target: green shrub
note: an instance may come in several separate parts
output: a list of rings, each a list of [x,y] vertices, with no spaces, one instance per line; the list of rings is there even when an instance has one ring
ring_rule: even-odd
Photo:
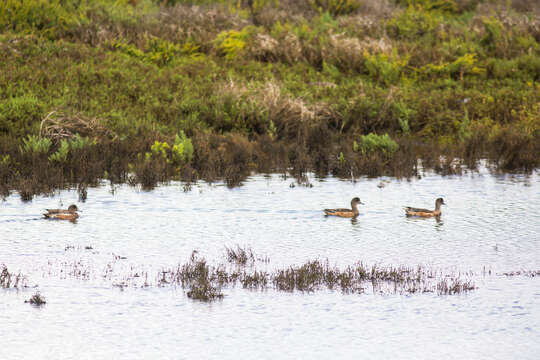
[[[458,142],[464,143],[465,142],[471,138],[472,134],[471,128],[471,124],[467,110],[465,110],[465,114],[463,120],[457,124],[457,134],[456,134]]]
[[[317,10],[321,13],[328,12],[333,16],[348,15],[358,10],[361,5],[361,1],[357,0],[310,0],[310,3],[313,8]]]
[[[250,36],[251,27],[245,27],[240,31],[234,30],[224,31],[218,34],[214,42],[219,52],[224,55],[226,59],[231,60],[236,59],[245,47]]]
[[[372,55],[365,51],[365,66],[370,76],[375,80],[388,85],[397,83],[400,79],[402,73],[408,62],[408,58],[400,59],[395,50],[391,56],[381,53]]]
[[[0,156],[0,165],[5,166],[6,166],[10,165],[11,161],[11,156],[8,154]]]
[[[34,129],[37,122],[41,120],[42,112],[42,104],[35,96],[29,95],[24,95],[26,96],[13,97],[3,101],[0,101],[0,133],[3,133],[17,137],[21,137]]]
[[[23,154],[37,155],[49,153],[48,152],[52,143],[51,139],[45,138],[40,138],[34,135],[28,135],[26,139],[23,139],[23,145],[19,147],[20,152]]]
[[[412,7],[409,7],[407,10],[402,12],[390,19],[387,23],[387,27],[389,34],[393,37],[400,39],[407,39],[414,40],[427,34],[434,31],[434,29],[440,24],[440,18],[433,13]]]
[[[146,42],[144,51],[129,43],[122,39],[114,40],[108,43],[110,47],[125,54],[135,58],[162,66],[169,64],[179,54],[185,51],[188,52],[195,51],[199,48],[187,43],[181,48],[179,45],[163,39],[155,37],[149,37]]]
[[[166,161],[166,163],[177,165],[185,164],[192,160],[194,153],[193,145],[191,139],[187,137],[182,130],[180,134],[176,134],[174,143],[171,147],[167,142],[155,141],[151,148],[151,152],[145,154],[145,159],[149,161],[152,157],[156,158],[160,158]]]
[[[456,79],[458,78],[462,80],[465,75],[477,75],[482,74],[486,71],[485,68],[477,66],[477,55],[474,54],[467,53],[450,63],[432,64],[427,64],[419,69],[420,73],[425,75],[429,78],[438,78],[442,75],[450,76]]]
[[[78,19],[76,14],[71,13],[68,9],[75,10],[70,7],[65,6],[66,2],[61,0],[5,0],[0,3],[0,31],[10,30],[25,33],[38,32],[52,38],[57,34],[65,31],[72,26],[78,24]]]
[[[72,150],[77,151],[78,151],[93,145],[97,144],[96,138],[91,140],[88,136],[83,137],[78,134],[76,134],[73,138],[69,140],[69,144]]]
[[[391,155],[398,150],[399,146],[388,134],[380,135],[372,133],[366,135],[362,135],[359,142],[359,149],[363,154],[367,154],[375,152],[381,152],[387,155]]]
[[[70,147],[68,141],[62,138],[61,143],[59,149],[53,154],[49,156],[49,161],[57,162],[62,163],[66,162],[69,152]]]
[[[134,45],[128,43],[121,39],[110,41],[109,44],[112,48],[130,56],[140,59],[145,59],[145,55],[143,51],[139,49]]]
[[[175,142],[172,148],[171,153],[172,161],[177,164],[186,163],[190,162],[192,159],[194,154],[194,150],[193,145],[191,139],[186,136],[182,130],[180,134],[175,136]]]
[[[413,7],[417,8],[421,8],[428,11],[439,11],[443,12],[454,13],[458,12],[458,6],[454,0],[397,0],[397,3],[401,4],[401,5]]]
[[[176,55],[180,53],[180,46],[169,41],[158,38],[149,38],[146,45],[147,51],[146,55],[149,60],[159,65],[164,65],[168,64],[173,60]]]
[[[151,154],[155,156],[160,157],[167,160],[170,147],[167,142],[160,142],[157,139],[151,147]]]

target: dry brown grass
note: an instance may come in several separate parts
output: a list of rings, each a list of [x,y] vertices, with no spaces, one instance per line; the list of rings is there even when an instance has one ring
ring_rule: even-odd
[[[57,111],[53,111],[48,113],[46,117],[41,121],[40,128],[40,136],[49,138],[57,142],[63,139],[69,139],[74,138],[76,134],[83,136],[87,136],[91,138],[106,139],[111,139],[115,137],[113,132],[107,128],[101,119],[93,117],[89,117],[79,113],[77,114],[69,114]]]

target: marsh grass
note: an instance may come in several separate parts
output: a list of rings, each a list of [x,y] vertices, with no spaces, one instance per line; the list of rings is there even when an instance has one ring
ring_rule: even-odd
[[[437,283],[437,293],[440,295],[450,295],[457,294],[470,291],[476,288],[474,284],[470,281],[465,281],[458,278],[444,278]]]
[[[25,276],[20,273],[16,274],[9,272],[8,268],[2,264],[0,274],[0,287],[7,289],[13,288],[16,289],[27,287],[27,281]]]
[[[46,304],[46,299],[38,292],[36,292],[30,299],[26,300],[25,299],[25,303],[30,303],[30,304],[38,307],[42,306]]]
[[[126,262],[126,258],[114,254],[103,269],[96,271],[88,260],[77,260],[54,262],[49,261],[42,274],[63,279],[70,278],[85,281],[100,279],[116,288],[123,290],[130,288],[167,287],[180,286],[190,299],[206,302],[224,299],[223,290],[238,286],[248,290],[265,292],[269,290],[296,293],[311,293],[325,290],[338,291],[344,294],[363,294],[384,295],[395,294],[408,296],[425,294],[433,296],[452,296],[466,294],[477,289],[474,278],[479,275],[471,271],[458,273],[420,265],[416,266],[370,265],[360,262],[343,267],[331,265],[328,259],[324,260],[318,259],[308,261],[302,264],[283,267],[269,267],[269,258],[257,256],[250,248],[226,247],[224,262],[210,263],[195,250],[188,260],[169,268],[162,268],[155,274],[144,266],[135,266]],[[0,287],[5,288],[17,288],[26,287],[26,278],[20,274],[11,274],[4,265],[0,274]],[[517,276],[534,277],[540,276],[540,271],[522,270],[502,273],[494,275],[484,269],[482,276],[498,276],[513,277]],[[65,250],[86,252],[88,247],[68,245]],[[248,261],[236,261],[237,257]],[[229,252],[235,254],[229,259]],[[256,267],[257,261],[262,263]]]
[[[465,293],[476,289],[471,279],[463,279],[458,275],[447,274],[420,266],[415,267],[367,265],[360,263],[340,269],[336,266],[330,266],[329,261],[313,260],[299,266],[295,265],[280,269],[268,270],[257,269],[252,263],[256,257],[251,250],[243,249],[237,246],[237,249],[226,248],[226,258],[228,263],[233,263],[234,267],[229,269],[223,264],[212,266],[194,251],[188,263],[180,264],[174,269],[166,269],[161,271],[157,282],[160,286],[176,284],[187,290],[187,297],[204,301],[210,301],[222,298],[221,288],[240,284],[243,288],[261,291],[271,289],[289,292],[313,292],[323,289],[338,290],[345,294],[350,293],[365,293],[369,286],[374,292],[380,294],[397,293],[401,294],[432,293],[439,295],[453,295]],[[246,261],[249,257],[252,261]]]
[[[193,253],[189,263],[182,265],[176,275],[176,282],[180,282],[183,288],[188,288],[187,296],[193,299],[203,301],[211,301],[223,298],[224,295],[221,292],[221,284],[228,281],[228,275],[223,276],[223,272],[207,264],[205,259],[198,258],[195,253]]]
[[[520,271],[505,272],[501,274],[508,277],[518,276],[535,277],[536,277],[540,276],[540,270],[518,270]]]
[[[255,261],[255,256],[251,248],[243,248],[236,244],[236,249],[234,248],[225,247],[225,257],[229,263],[234,263],[241,266],[252,265]]]

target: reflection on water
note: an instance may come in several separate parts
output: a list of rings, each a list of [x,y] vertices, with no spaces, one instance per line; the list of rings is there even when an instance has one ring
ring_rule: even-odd
[[[37,284],[48,303],[40,310],[23,303],[35,290],[0,290],[1,359],[70,358],[268,358],[357,358],[360,353],[370,358],[415,358],[536,359],[540,349],[537,339],[540,328],[540,277],[496,275],[523,270],[540,270],[540,175],[493,176],[483,170],[459,177],[442,177],[428,173],[419,180],[401,181],[389,178],[363,179],[353,183],[330,178],[323,181],[311,180],[313,187],[291,186],[279,176],[255,176],[238,189],[200,183],[184,193],[184,185],[176,182],[147,193],[127,186],[89,188],[87,201],[79,204],[77,192],[63,191],[55,197],[41,197],[23,204],[15,194],[0,204],[0,263],[5,263],[11,271],[26,273],[31,284]],[[318,258],[340,266],[357,263],[414,266],[419,264],[459,272],[473,272],[478,289],[467,295],[440,297],[429,294],[408,296],[346,295],[330,290],[304,294],[248,291],[239,287],[225,289],[225,299],[209,305],[189,300],[181,289],[171,287],[117,288],[104,278],[111,263],[115,274],[153,272],[187,261],[194,249],[211,261],[222,261],[225,246],[250,246],[257,255],[269,258],[268,269],[291,265]],[[42,220],[44,208],[63,207],[76,202],[83,211],[76,223]],[[409,204],[429,208],[439,196],[445,198],[441,219],[406,217],[402,206]],[[324,216],[322,208],[347,207],[354,195],[363,199],[359,217],[351,219]],[[83,280],[66,275],[78,265],[98,275]]]

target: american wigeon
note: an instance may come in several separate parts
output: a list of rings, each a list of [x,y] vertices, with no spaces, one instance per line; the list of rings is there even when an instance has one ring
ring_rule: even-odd
[[[73,220],[77,219],[79,215],[77,214],[78,209],[76,205],[73,204],[68,207],[68,209],[46,209],[47,213],[43,214],[45,218],[50,219],[69,220]]]
[[[358,204],[363,204],[358,197],[356,197],[351,200],[351,209],[342,208],[336,209],[324,209],[325,214],[331,216],[335,216],[351,218],[359,215]]]
[[[435,210],[431,210],[411,207],[404,207],[407,216],[414,216],[427,217],[440,216],[441,214],[441,205],[446,205],[444,202],[443,198],[438,198],[435,202]]]

